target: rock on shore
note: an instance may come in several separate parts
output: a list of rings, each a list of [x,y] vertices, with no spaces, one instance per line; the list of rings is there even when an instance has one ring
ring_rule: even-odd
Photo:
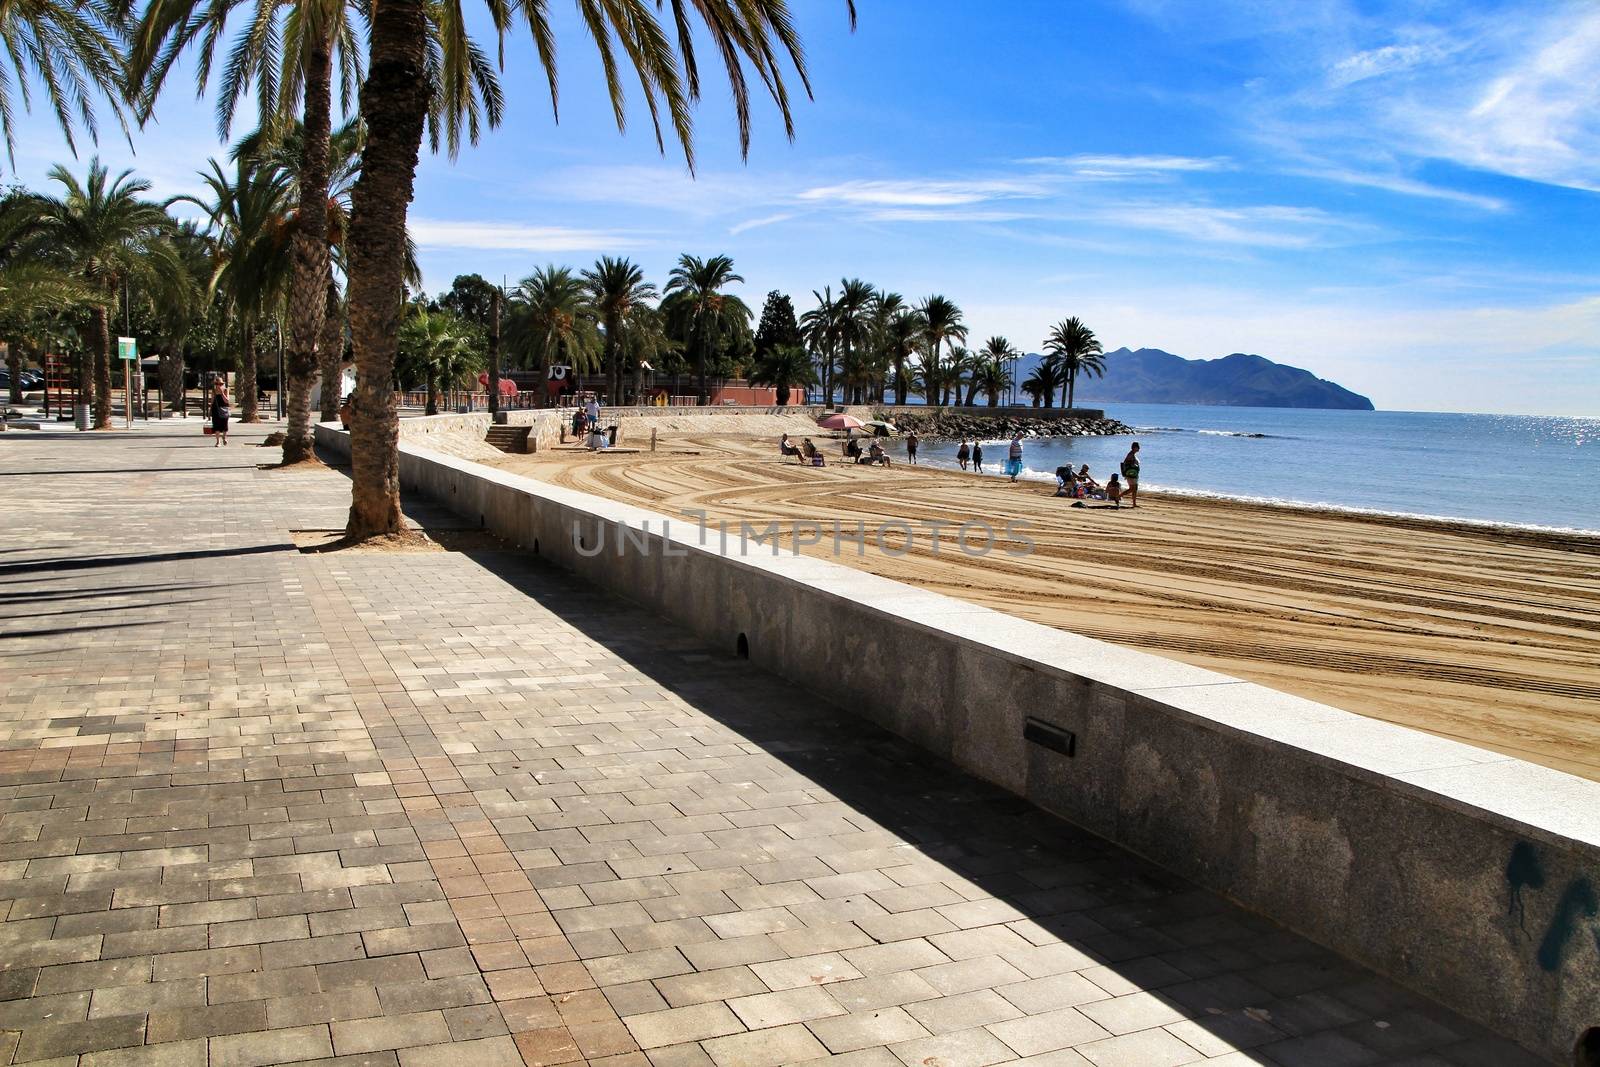
[[[891,420],[902,433],[913,431],[924,437],[947,438],[975,437],[985,439],[1008,438],[1017,432],[1026,437],[1081,436],[1128,434],[1134,433],[1132,428],[1114,419],[1039,418],[1010,415],[991,415],[935,409],[925,412],[898,412]]]

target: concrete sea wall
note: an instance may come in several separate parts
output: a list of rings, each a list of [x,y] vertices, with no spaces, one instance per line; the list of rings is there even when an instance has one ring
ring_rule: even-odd
[[[1571,1062],[1574,1049],[1600,1022],[1600,783],[1324,706],[1181,663],[1084,638],[739,536],[559,487],[430,451],[418,420],[407,420],[401,459],[402,484],[602,587],[691,629],[711,645],[794,682],[966,769],[1495,1029],[1557,1062]],[[348,436],[329,424],[316,430],[321,446],[347,456]]]

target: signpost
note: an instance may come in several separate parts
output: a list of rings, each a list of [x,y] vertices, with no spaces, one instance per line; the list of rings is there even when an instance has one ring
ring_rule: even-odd
[[[125,409],[125,427],[131,429],[133,424],[133,388],[132,381],[133,365],[138,360],[137,339],[132,337],[117,337],[118,355],[124,367]]]

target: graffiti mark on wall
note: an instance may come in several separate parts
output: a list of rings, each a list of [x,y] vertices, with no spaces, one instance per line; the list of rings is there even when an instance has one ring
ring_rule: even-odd
[[[1535,960],[1547,972],[1558,971],[1571,945],[1581,943],[1584,924],[1600,916],[1600,895],[1586,876],[1578,875],[1567,884],[1539,941]],[[1509,897],[1508,911],[1524,934],[1532,938],[1526,923],[1525,891],[1543,889],[1546,880],[1536,847],[1527,842],[1518,842],[1512,850],[1506,868]],[[1596,946],[1600,951],[1600,923],[1595,923],[1591,930]]]

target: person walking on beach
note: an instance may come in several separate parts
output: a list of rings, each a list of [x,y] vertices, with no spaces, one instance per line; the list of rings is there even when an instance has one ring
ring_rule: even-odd
[[[962,470],[967,470],[970,453],[969,445],[967,440],[964,436],[959,443],[956,457],[959,465]]]
[[[983,455],[982,446],[980,441],[974,440],[972,450],[972,459],[974,472],[982,473]]]
[[[231,406],[224,379],[219,377],[216,382],[210,404],[210,414],[213,432],[215,438],[214,447],[219,447],[227,444]]]
[[[1020,432],[1014,434],[1009,446],[1006,470],[1012,482],[1016,482],[1022,469],[1023,447]]]
[[[1120,469],[1126,485],[1125,493],[1132,508],[1137,508],[1137,489],[1140,470],[1139,454],[1140,446],[1138,442],[1133,442],[1129,451],[1122,461]]]
[[[908,434],[906,440],[906,445],[908,462],[913,465],[917,464],[917,456],[919,440],[914,430]]]

